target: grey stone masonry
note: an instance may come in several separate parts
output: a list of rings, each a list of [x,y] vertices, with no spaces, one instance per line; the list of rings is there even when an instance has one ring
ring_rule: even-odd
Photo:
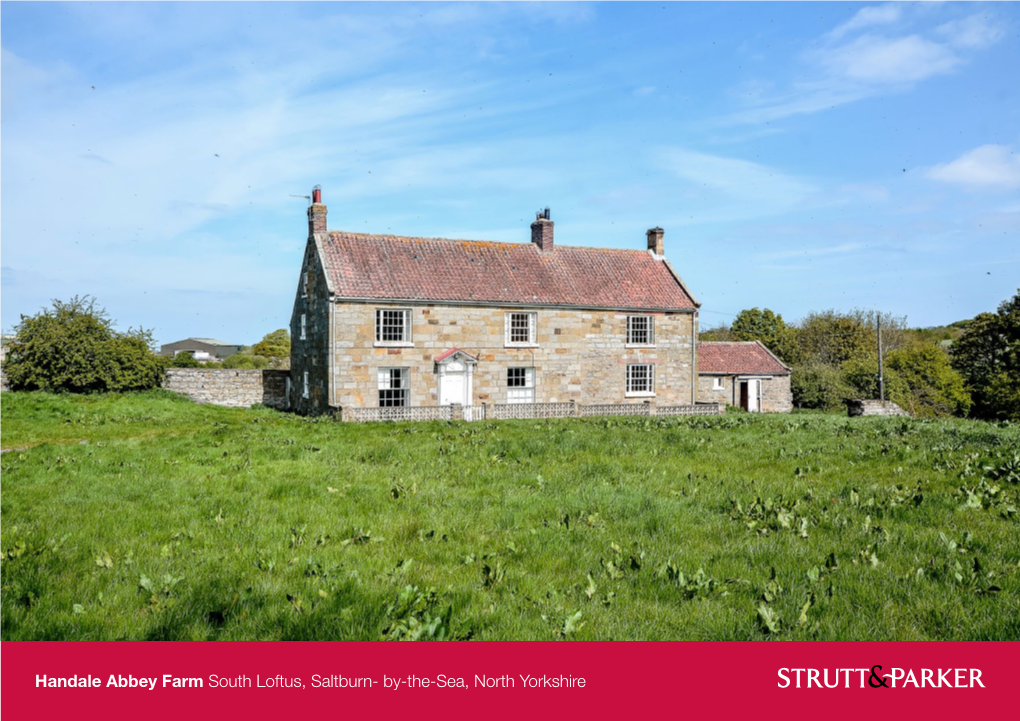
[[[259,404],[284,410],[289,407],[286,391],[290,371],[281,370],[221,369],[199,368],[172,368],[167,370],[162,388],[184,395],[197,402],[230,407],[248,407]]]
[[[697,397],[699,402],[716,402],[736,406],[740,404],[739,384],[741,379],[738,375],[700,374],[698,378],[698,393]],[[793,407],[790,374],[760,377],[762,385],[762,412],[771,413],[789,413]],[[721,383],[717,384],[715,379],[719,379]]]
[[[844,399],[848,409],[848,416],[909,416],[909,414],[896,404],[890,401],[883,401],[871,399]]]

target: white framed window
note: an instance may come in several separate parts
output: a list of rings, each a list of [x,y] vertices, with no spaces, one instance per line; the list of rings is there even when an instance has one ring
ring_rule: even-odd
[[[535,403],[535,375],[534,368],[508,368],[507,375],[507,403]]]
[[[306,399],[310,397],[309,376],[309,372],[304,370],[303,375],[303,384],[302,397]]]
[[[302,313],[300,320],[300,340],[306,340],[306,328],[307,330],[306,314]]]
[[[627,344],[649,346],[654,345],[654,316],[649,316],[641,315],[639,316],[627,316]]]
[[[650,364],[628,364],[626,367],[626,396],[651,396],[655,395],[654,379],[654,365]]]
[[[510,346],[536,346],[536,320],[537,314],[533,312],[508,312],[505,318],[505,345]]]
[[[379,407],[401,407],[409,405],[409,368],[379,368],[378,373]]]
[[[411,311],[407,309],[376,309],[376,343],[384,345],[411,345]]]
[[[713,390],[724,390],[724,383],[722,377],[715,377],[713,380]]]

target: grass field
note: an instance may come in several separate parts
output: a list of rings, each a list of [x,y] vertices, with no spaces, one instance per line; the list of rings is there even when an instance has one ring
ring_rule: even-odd
[[[264,409],[238,410],[203,406],[163,393],[84,397],[2,393],[2,446],[2,462],[2,639],[321,639],[446,638],[491,640],[580,639],[1020,639],[1020,427],[961,421],[921,421],[817,415],[697,417],[358,425],[300,418]]]

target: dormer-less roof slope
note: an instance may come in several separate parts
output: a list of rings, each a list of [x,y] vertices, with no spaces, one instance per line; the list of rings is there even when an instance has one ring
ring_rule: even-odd
[[[236,346],[239,344],[225,342],[217,339],[209,338],[193,338],[195,337],[186,339],[188,341],[193,341],[202,343],[213,346]]]
[[[781,362],[765,345],[758,341],[748,342],[699,342],[698,347],[698,372],[706,374],[759,375],[783,375],[791,373],[790,368]]]
[[[332,231],[322,238],[320,248],[334,294],[342,298],[412,301],[460,302],[658,311],[692,311],[699,305],[667,263],[647,251],[588,248],[557,245],[554,250],[544,252],[532,244],[403,237]]]

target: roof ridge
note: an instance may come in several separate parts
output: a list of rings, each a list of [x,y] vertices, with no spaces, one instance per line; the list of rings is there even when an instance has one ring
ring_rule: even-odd
[[[456,243],[479,243],[483,244],[519,247],[537,247],[533,242],[498,241],[475,239],[449,238],[434,236],[403,236],[399,235],[340,230],[329,230],[327,234],[337,234],[351,236],[368,237],[406,241],[436,241]],[[609,252],[623,252],[648,253],[647,249],[613,248],[564,244],[557,243],[554,248],[567,248],[591,250]]]

